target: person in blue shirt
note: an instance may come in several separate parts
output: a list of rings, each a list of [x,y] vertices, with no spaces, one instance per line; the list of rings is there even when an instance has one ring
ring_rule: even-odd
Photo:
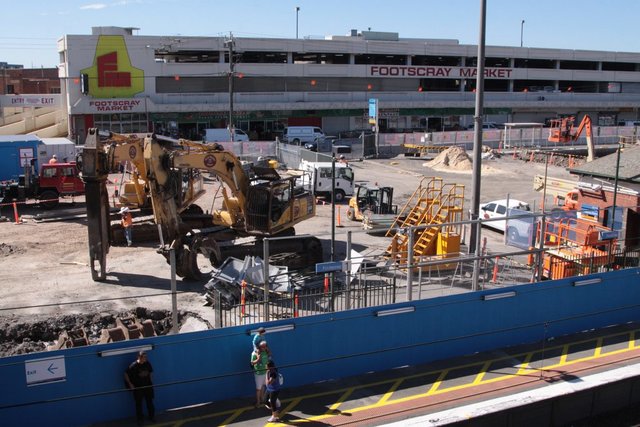
[[[272,412],[271,417],[267,420],[270,422],[279,422],[279,401],[278,397],[281,390],[280,375],[273,361],[269,361],[267,364],[267,369],[265,382],[268,395],[268,400],[267,400]]]

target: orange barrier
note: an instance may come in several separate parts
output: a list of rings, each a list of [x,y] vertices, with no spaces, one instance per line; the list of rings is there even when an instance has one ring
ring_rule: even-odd
[[[15,224],[19,224],[20,222],[17,207],[17,203],[15,202],[13,202],[14,216],[15,220]]]
[[[336,219],[337,223],[336,226],[338,227],[342,227],[341,222],[341,214],[340,212],[341,210],[339,206],[336,207],[337,212]]]
[[[498,269],[498,265],[499,257],[496,257],[494,265],[492,279],[492,283],[496,283],[497,281]]]
[[[329,276],[326,272],[325,274],[324,281],[324,292],[326,295],[329,291]]]
[[[242,279],[241,286],[241,317],[246,317],[245,307],[246,305],[246,281]]]

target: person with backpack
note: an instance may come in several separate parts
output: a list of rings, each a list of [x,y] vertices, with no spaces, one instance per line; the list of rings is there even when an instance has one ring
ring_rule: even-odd
[[[268,422],[279,422],[279,401],[278,397],[281,389],[281,376],[273,361],[269,361],[267,364],[267,369],[265,381],[266,386],[266,390],[268,394],[268,399],[267,401],[271,409],[272,413],[271,417],[268,420]]]
[[[267,351],[267,341],[261,341],[258,348],[253,351],[251,357],[251,365],[254,371],[256,390],[256,402],[255,406],[258,407],[263,403],[264,395],[263,390],[265,386],[265,374],[267,371],[267,365],[269,358]]]

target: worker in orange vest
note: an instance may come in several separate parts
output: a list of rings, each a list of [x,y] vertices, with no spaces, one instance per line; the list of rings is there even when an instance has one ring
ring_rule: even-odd
[[[130,211],[128,207],[121,207],[120,213],[122,216],[121,221],[124,231],[127,242],[127,246],[132,246],[132,216]]]
[[[58,163],[57,156],[55,153],[49,161],[49,164],[54,164]]]

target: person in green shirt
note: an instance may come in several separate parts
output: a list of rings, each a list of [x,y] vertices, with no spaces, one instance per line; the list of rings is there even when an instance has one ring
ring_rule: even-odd
[[[256,387],[256,407],[260,406],[264,401],[265,376],[267,369],[267,364],[269,361],[269,356],[267,350],[267,342],[263,340],[259,343],[259,347],[252,352],[251,357],[251,365],[254,371],[254,376]]]

